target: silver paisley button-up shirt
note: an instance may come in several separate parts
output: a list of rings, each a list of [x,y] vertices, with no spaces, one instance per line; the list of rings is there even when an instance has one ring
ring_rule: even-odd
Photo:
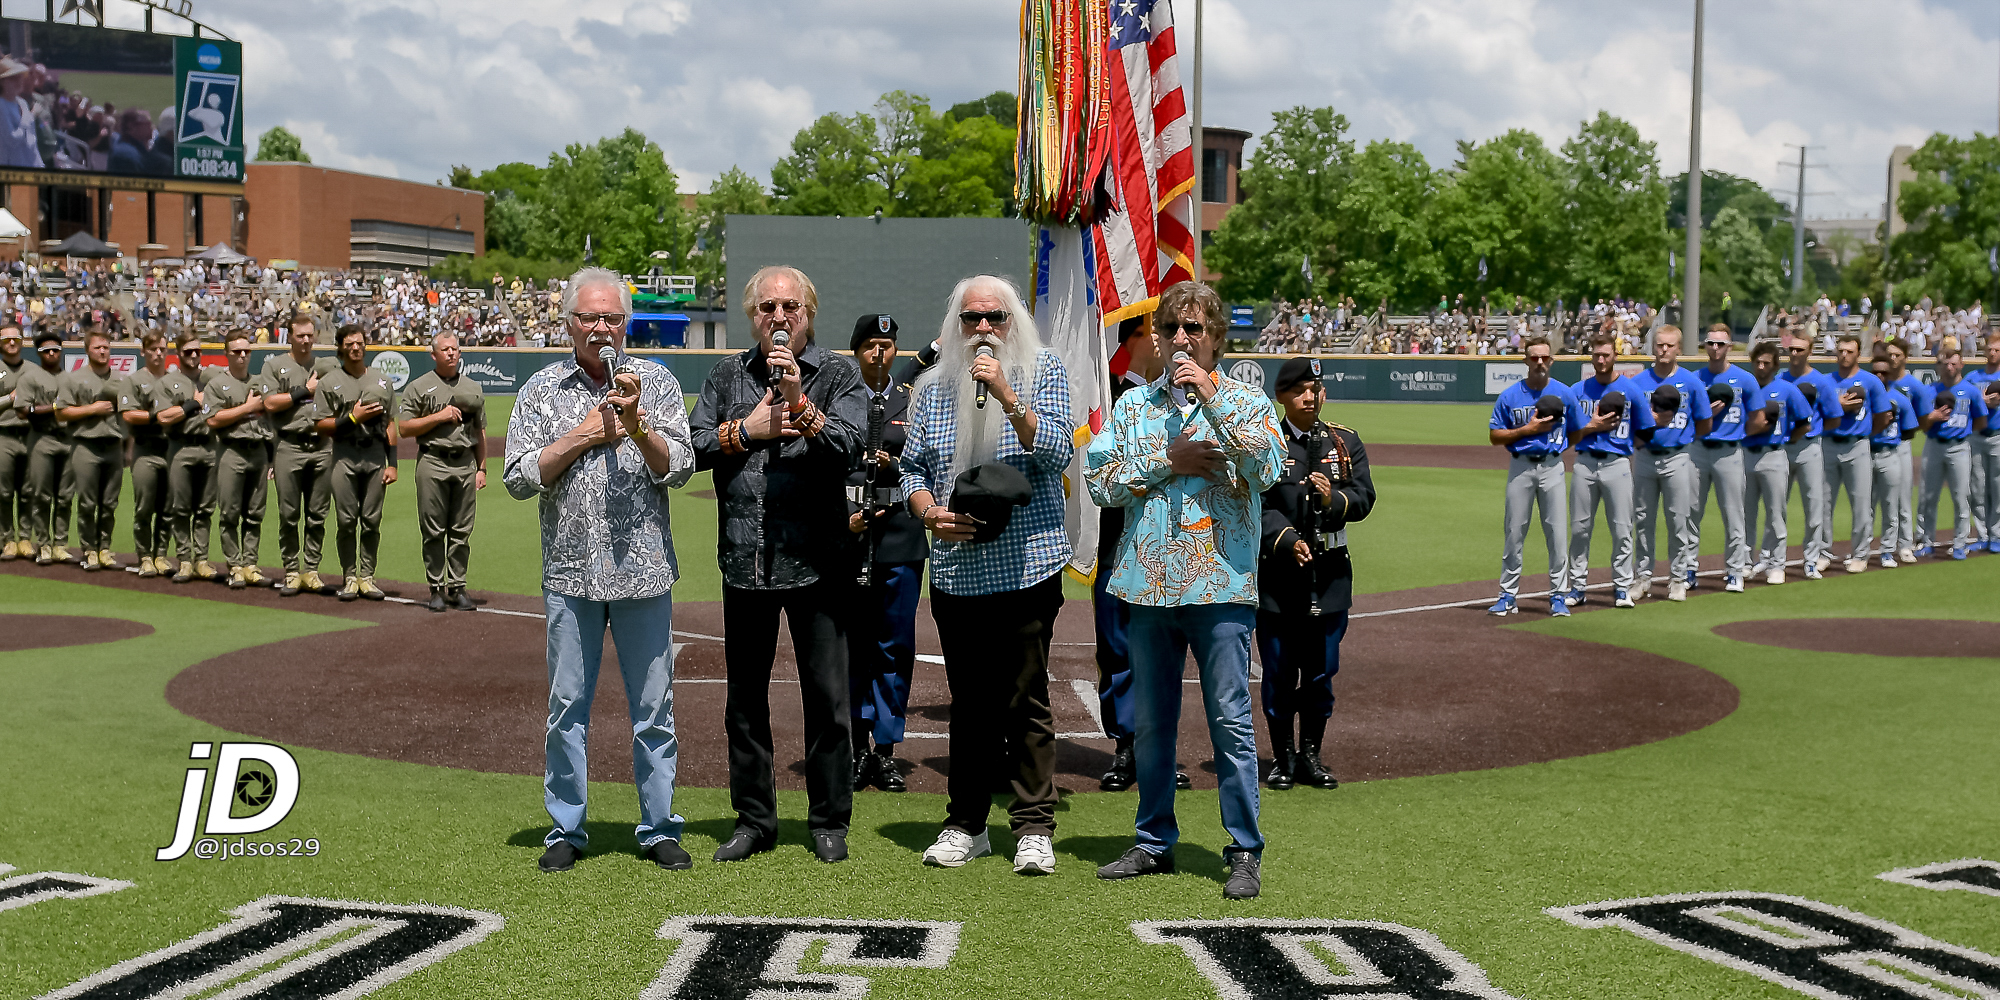
[[[543,483],[538,453],[584,420],[605,400],[606,390],[596,387],[572,357],[538,371],[522,386],[509,424],[503,478],[510,495],[523,500],[539,494],[545,592],[600,601],[650,598],[668,592],[679,577],[672,539],[667,490],[686,484],[696,465],[682,391],[670,370],[649,360],[627,359],[641,379],[640,405],[650,431],[665,438],[672,461],[667,475],[653,474],[636,442],[626,438],[614,446],[599,446],[580,456],[555,482]]]

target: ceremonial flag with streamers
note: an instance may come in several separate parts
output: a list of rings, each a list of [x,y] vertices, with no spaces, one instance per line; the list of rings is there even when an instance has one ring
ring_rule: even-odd
[[[1094,267],[1088,234],[1076,228],[1037,227],[1037,275],[1034,293],[1035,314],[1049,345],[1063,359],[1070,382],[1072,405],[1077,424],[1074,434],[1075,453],[1064,476],[1066,528],[1073,552],[1069,570],[1087,582],[1094,572],[1099,534],[1099,517],[1084,480],[1086,446],[1108,419],[1111,400],[1106,344],[1096,292]]]
[[[1099,301],[1106,326],[1149,310],[1162,288],[1193,277],[1194,227],[1192,121],[1180,78],[1172,11],[1169,0],[1119,0],[1111,5],[1107,47],[1110,144],[1100,183],[1110,203],[1092,228]]]

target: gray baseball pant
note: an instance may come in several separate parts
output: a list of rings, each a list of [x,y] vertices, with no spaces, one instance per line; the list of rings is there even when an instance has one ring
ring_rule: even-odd
[[[1864,437],[1858,437],[1842,443],[1828,438],[1822,444],[1825,466],[1826,497],[1825,508],[1830,543],[1831,515],[1841,489],[1845,487],[1848,493],[1852,518],[1849,559],[1867,559],[1867,546],[1873,532],[1873,483],[1872,461],[1869,440]]]
[[[1714,448],[1697,441],[1693,457],[1697,475],[1695,512],[1689,526],[1690,535],[1686,551],[1688,558],[1681,572],[1697,569],[1700,533],[1710,492],[1714,492],[1724,526],[1724,558],[1726,574],[1741,578],[1749,567],[1749,547],[1744,523],[1745,460],[1740,446],[1733,443]]]
[[[1972,447],[1968,439],[1944,441],[1934,439],[1926,442],[1923,466],[1923,479],[1916,519],[1915,538],[1918,546],[1933,546],[1933,531],[1941,492],[1949,487],[1956,517],[1952,548],[1954,552],[1961,551],[1973,540],[1971,490]]]
[[[1760,501],[1766,512],[1760,543],[1756,545],[1758,562],[1781,568],[1786,561],[1787,537],[1786,510],[1791,462],[1785,445],[1745,453],[1746,474],[1743,511],[1748,532],[1753,541],[1757,540],[1759,525],[1757,515]]]
[[[1919,482],[1913,458],[1912,440],[1904,440],[1897,446],[1897,454],[1900,462],[1901,484],[1897,494],[1898,506],[1898,532],[1895,540],[1897,549],[1912,549],[1916,545],[1914,512],[1916,491]]]
[[[1682,449],[1663,455],[1644,453],[1634,455],[1635,570],[1639,580],[1649,587],[1656,571],[1655,557],[1658,515],[1664,510],[1666,516],[1668,578],[1675,578],[1680,570],[1689,533],[1688,522],[1694,508],[1696,474],[1691,457]]]
[[[1881,552],[1882,557],[1893,558],[1901,527],[1897,519],[1901,511],[1897,496],[1903,489],[1901,457],[1894,447],[1876,451],[1871,446],[1871,492],[1879,509]],[[1862,539],[1860,558],[1867,558],[1874,550],[1874,535]]]
[[[1830,520],[1821,438],[1813,437],[1785,445],[1785,449],[1790,468],[1789,485],[1799,487],[1804,518],[1803,559],[1808,566],[1814,564],[1819,557],[1830,557]]]
[[[1511,458],[1506,486],[1503,560],[1501,590],[1508,595],[1518,595],[1526,536],[1532,509],[1539,507],[1549,558],[1551,588],[1558,596],[1568,591],[1567,529],[1563,463],[1560,455],[1552,455],[1536,463],[1518,455]]]
[[[1975,537],[1990,543],[2000,539],[2000,433],[1975,433],[1972,437],[1972,499],[1975,515]],[[2000,417],[1989,417],[1989,422],[2000,420]]]
[[[1571,588],[1587,586],[1590,545],[1596,507],[1601,500],[1605,510],[1605,519],[1612,536],[1612,569],[1614,585],[1618,590],[1629,592],[1634,583],[1633,481],[1632,460],[1629,456],[1604,456],[1578,452],[1571,474],[1570,497],[1571,530],[1569,546]]]

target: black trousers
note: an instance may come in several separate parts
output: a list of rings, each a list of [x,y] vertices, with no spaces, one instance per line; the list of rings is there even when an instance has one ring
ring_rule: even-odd
[[[950,695],[948,812],[944,827],[975,835],[984,833],[995,787],[1004,778],[1014,798],[1008,808],[1012,830],[1017,836],[1053,835],[1057,794],[1054,783],[1055,733],[1048,688],[1048,661],[1053,625],[1064,599],[1059,574],[1023,590],[973,596],[957,596],[931,589],[932,608],[945,660]]]
[[[774,590],[723,588],[727,698],[725,714],[732,804],[738,815],[737,826],[767,839],[777,830],[774,761],[769,695],[780,611],[788,622],[796,655],[804,717],[805,769],[809,799],[808,830],[845,833],[851,821],[853,790],[847,641],[844,587],[851,587],[851,581],[824,581],[805,587]]]
[[[1331,683],[1339,668],[1340,646],[1348,626],[1348,611],[1343,609],[1315,617],[1302,613],[1276,614],[1260,610],[1257,615],[1257,637],[1264,673],[1262,684],[1263,710],[1274,746],[1280,737],[1289,745],[1296,716],[1300,744],[1321,744],[1335,701]]]

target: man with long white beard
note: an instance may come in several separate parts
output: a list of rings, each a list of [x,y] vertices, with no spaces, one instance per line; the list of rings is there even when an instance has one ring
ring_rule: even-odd
[[[943,830],[922,858],[927,865],[955,868],[991,852],[986,826],[995,780],[1004,777],[1013,793],[1009,822],[1017,840],[1014,869],[1024,876],[1053,873],[1055,731],[1048,693],[1048,658],[1054,621],[1063,602],[1060,573],[1072,556],[1064,525],[1064,472],[1072,458],[1074,422],[1067,372],[1057,354],[1046,349],[1017,289],[1003,278],[979,274],[956,285],[940,330],[938,363],[917,382],[901,464],[902,485],[910,509],[933,535],[931,607],[942,644],[951,699],[949,801]]]

